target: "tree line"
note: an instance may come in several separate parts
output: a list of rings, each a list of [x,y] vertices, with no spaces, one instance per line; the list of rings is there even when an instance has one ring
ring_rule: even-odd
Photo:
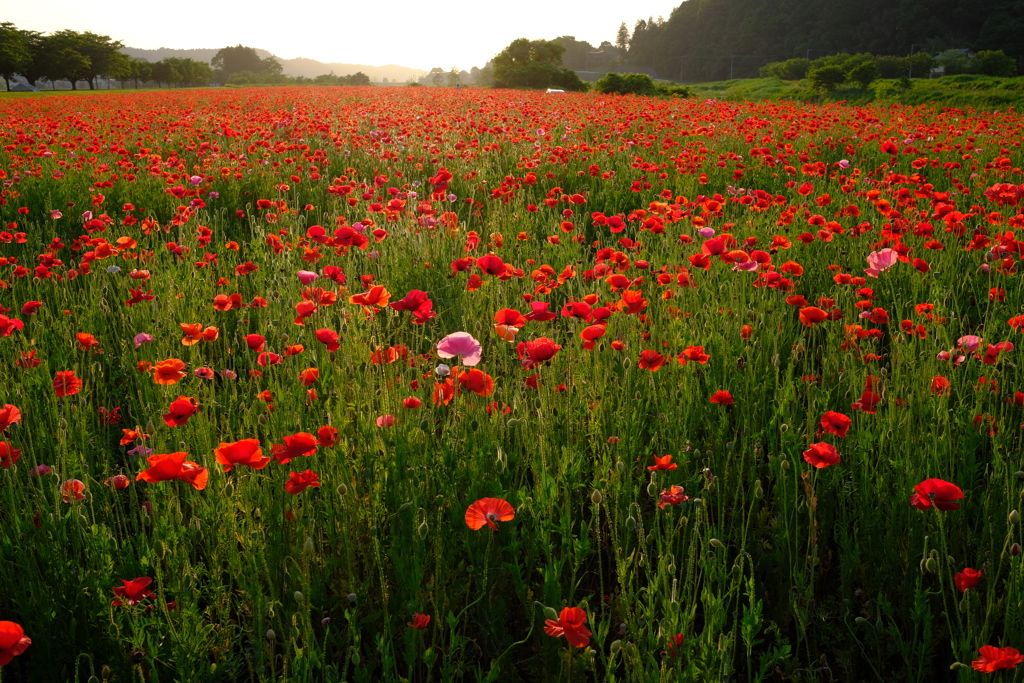
[[[16,74],[35,87],[44,82],[69,81],[76,91],[79,82],[86,81],[91,89],[96,89],[103,79],[116,81],[123,85],[130,82],[137,88],[146,82],[171,87],[206,86],[213,82],[231,85],[273,84],[278,85],[371,85],[369,77],[361,72],[344,76],[325,74],[312,79],[284,76],[282,65],[272,57],[261,58],[254,48],[240,45],[226,47],[218,51],[209,64],[188,58],[171,57],[153,63],[130,57],[122,52],[123,44],[109,36],[65,30],[47,34],[19,29],[10,22],[0,23],[0,73],[9,92]]]
[[[687,0],[674,9],[668,20],[638,19],[631,33],[624,22],[619,28],[614,46],[620,64],[645,68],[658,77],[693,82],[721,80],[731,77],[732,67],[742,59],[759,61],[757,65],[796,58],[809,59],[839,53],[905,56],[924,52],[936,55],[951,49],[965,49],[974,52],[1002,51],[1016,61],[1024,58],[1024,17],[1021,0]]]

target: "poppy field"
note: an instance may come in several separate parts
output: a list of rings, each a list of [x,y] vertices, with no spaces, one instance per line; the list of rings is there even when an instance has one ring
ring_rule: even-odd
[[[285,88],[4,99],[0,146],[0,681],[829,681],[1022,680],[1024,577],[1019,509],[1024,491],[1024,377],[1018,369],[1024,302],[1018,270],[1024,257],[1023,121],[1017,113],[906,107],[746,103],[504,91],[395,88]]]

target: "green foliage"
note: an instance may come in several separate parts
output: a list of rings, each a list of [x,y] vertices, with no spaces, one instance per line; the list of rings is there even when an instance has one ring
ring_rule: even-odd
[[[943,52],[935,57],[936,66],[944,67],[944,75],[949,76],[961,74],[968,74],[972,72],[971,61],[969,56],[966,51],[958,49],[952,49]]]
[[[269,82],[282,74],[282,65],[272,57],[261,58],[255,49],[240,44],[233,47],[221,48],[211,61],[211,65],[216,72],[216,77],[229,83],[232,76],[246,72],[254,75],[261,82]],[[251,78],[247,76],[243,78]]]
[[[9,91],[14,73],[20,73],[31,59],[31,55],[28,44],[27,36],[22,32],[17,30],[16,26],[9,22],[2,22],[0,26],[0,77],[5,79]]]
[[[797,58],[779,62],[770,63],[760,68],[760,75],[763,77],[771,77],[778,78],[782,80],[793,81],[801,80],[806,77],[810,67],[810,60],[803,58]]]
[[[867,60],[859,63],[848,69],[846,76],[848,80],[857,84],[863,89],[867,89],[873,81],[879,77],[879,69],[874,60]]]
[[[658,94],[657,88],[651,78],[645,74],[630,73],[622,74],[610,71],[595,83],[595,89],[602,94],[617,94],[624,95],[629,94],[651,96]]]
[[[973,60],[973,70],[977,73],[989,76],[1004,77],[1011,77],[1017,75],[1017,65],[1016,60],[1011,57],[1004,54],[1002,50],[993,51],[987,50],[976,53]]]
[[[844,83],[847,79],[847,75],[842,65],[838,64],[830,64],[812,68],[807,74],[813,89],[824,93],[830,93]]]
[[[493,58],[493,72],[494,86],[501,88],[531,88],[535,89],[554,88],[575,91],[586,91],[586,84],[572,71],[562,66],[561,59],[566,47],[558,41],[532,40],[521,38],[516,40]]]

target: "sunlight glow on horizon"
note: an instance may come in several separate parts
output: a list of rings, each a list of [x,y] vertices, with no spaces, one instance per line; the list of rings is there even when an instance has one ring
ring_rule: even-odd
[[[366,2],[357,6],[326,2],[288,3],[252,0],[241,10],[237,2],[209,0],[186,14],[175,12],[170,5],[123,0],[98,0],[90,4],[74,0],[41,0],[35,3],[13,4],[4,11],[2,20],[12,22],[20,29],[50,33],[64,29],[108,35],[128,47],[147,49],[167,48],[174,49],[218,48],[240,44],[270,51],[283,60],[303,57],[319,61],[380,66],[391,64],[429,71],[432,67],[468,69],[482,66],[515,38],[550,39],[567,34],[597,47],[602,41],[614,42],[619,24],[624,21],[631,33],[636,20],[661,17],[667,19],[680,0],[641,0],[625,5],[607,0],[596,0],[586,5],[525,0],[516,4],[514,15],[506,3],[486,5],[465,0],[451,2],[425,13],[423,3],[399,0],[383,8]]]

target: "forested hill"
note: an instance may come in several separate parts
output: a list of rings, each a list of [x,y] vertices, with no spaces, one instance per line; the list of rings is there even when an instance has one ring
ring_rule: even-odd
[[[654,70],[659,77],[687,81],[711,81],[733,77],[756,76],[756,68],[764,63],[798,57],[818,57],[837,52],[869,52],[881,55],[905,55],[922,49],[933,53],[955,48],[978,50],[1000,50],[1019,59],[1024,56],[1024,0],[684,0],[664,22],[639,20],[633,28],[625,63]]]

